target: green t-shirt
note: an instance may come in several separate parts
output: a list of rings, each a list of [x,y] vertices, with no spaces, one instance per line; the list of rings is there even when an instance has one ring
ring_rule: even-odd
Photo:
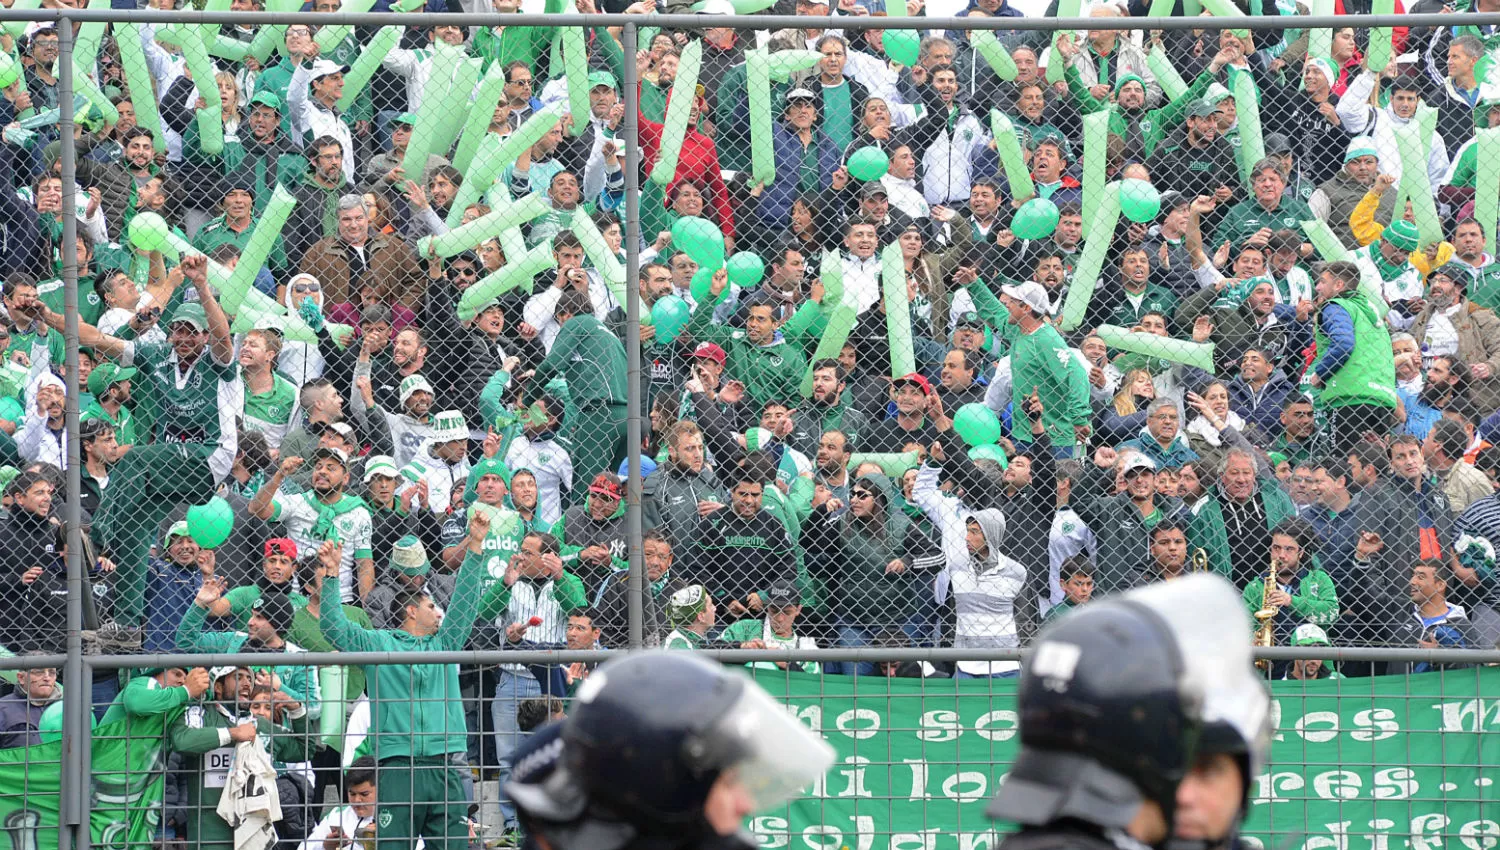
[[[255,395],[246,390],[244,397],[243,417],[245,430],[256,430],[266,435],[271,445],[278,446],[282,438],[292,427],[294,416],[298,409],[298,393],[296,388],[282,376],[273,373],[273,385],[270,391]]]
[[[80,279],[79,294],[79,315],[82,321],[91,325],[96,325],[105,308],[93,286]],[[64,283],[60,278],[38,283],[37,289],[39,298],[54,312],[61,315],[65,314],[64,303]]]
[[[137,435],[134,416],[129,408],[121,407],[118,418],[111,416],[99,403],[96,399],[91,399],[83,408],[80,414],[81,421],[86,421],[90,419],[100,419],[113,425],[115,429],[117,442],[122,445],[133,445],[137,443]]]
[[[121,360],[122,365],[133,365],[139,369],[140,380],[148,385],[156,405],[155,441],[194,444],[207,450],[209,464],[216,476],[223,477],[232,466],[235,429],[235,386],[239,369],[235,363],[221,364],[214,361],[211,349],[205,349],[184,372],[179,368],[177,355],[169,343],[128,342]]]

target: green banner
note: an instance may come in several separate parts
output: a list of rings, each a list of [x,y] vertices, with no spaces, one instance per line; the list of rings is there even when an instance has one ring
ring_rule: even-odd
[[[92,846],[104,850],[152,847],[160,817],[165,763],[163,743],[164,717],[121,721],[98,727],[91,732],[92,772],[89,781],[90,800],[88,813]],[[0,750],[0,847],[4,850],[47,850],[58,845],[59,802],[61,794],[61,741],[38,746]]]
[[[1273,684],[1276,735],[1269,769],[1255,781],[1246,845],[1284,850],[1490,850],[1500,845],[1500,805],[1487,765],[1500,762],[1500,734],[1500,710],[1500,670],[1483,668],[1428,674]],[[752,819],[751,828],[765,848],[829,848],[833,850],[993,850],[1000,837],[983,813],[1018,745],[1014,680],[969,681],[828,677],[760,670],[756,679],[837,749],[836,763],[818,788],[780,812]]]

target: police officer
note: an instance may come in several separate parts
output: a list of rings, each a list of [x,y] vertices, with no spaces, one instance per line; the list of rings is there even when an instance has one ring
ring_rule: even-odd
[[[1205,731],[1224,727],[1245,740],[1245,753],[1263,753],[1269,739],[1269,703],[1264,684],[1253,674],[1248,641],[1221,626],[1242,616],[1238,594],[1219,576],[1193,575],[1175,582],[1154,584],[1085,607],[1043,629],[1024,667],[1018,693],[1021,749],[988,813],[995,818],[1018,823],[1022,829],[1005,840],[1002,850],[1116,850],[1167,845],[1177,822],[1179,788],[1194,769]]]
[[[595,670],[580,688],[569,719],[536,733],[514,757],[511,781],[506,785],[533,847],[555,850],[742,850],[757,846],[740,825],[748,815],[783,804],[822,775],[833,762],[833,750],[816,734],[797,721],[749,678],[687,653],[657,651],[615,659]]]

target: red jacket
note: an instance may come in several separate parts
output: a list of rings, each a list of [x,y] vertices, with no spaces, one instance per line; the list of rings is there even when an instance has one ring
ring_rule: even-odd
[[[726,237],[733,238],[735,232],[733,211],[713,140],[690,126],[683,141],[675,173],[664,194],[669,198],[678,183],[685,180],[694,182],[703,187],[706,194],[705,206],[713,210],[718,223]],[[664,126],[638,113],[639,135],[643,158],[643,173],[649,175],[659,156]]]

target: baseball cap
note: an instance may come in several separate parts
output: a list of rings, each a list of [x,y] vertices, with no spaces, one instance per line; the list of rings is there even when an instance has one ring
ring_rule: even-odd
[[[800,596],[793,581],[786,579],[780,579],[772,582],[768,589],[766,602],[768,607],[780,607],[800,603]]]
[[[702,585],[689,585],[672,594],[668,601],[666,613],[669,626],[676,628],[692,623],[707,606],[710,596]]]
[[[817,101],[817,96],[809,89],[799,87],[788,92],[785,99],[789,103],[795,100],[804,100]]]
[[[330,430],[344,438],[348,442],[354,442],[354,431],[352,426],[345,422],[333,422],[326,425],[324,430]]]
[[[1290,640],[1291,646],[1302,646],[1317,645],[1330,646],[1331,642],[1324,630],[1316,624],[1310,623],[1303,623],[1296,628]]]
[[[971,310],[965,312],[960,315],[956,323],[956,328],[967,328],[982,329],[986,326],[984,321],[977,312]]]
[[[1264,150],[1267,155],[1276,155],[1292,153],[1292,146],[1288,137],[1283,134],[1277,133],[1270,133],[1265,136],[1264,141]]]
[[[181,537],[190,537],[187,521],[181,520],[171,524],[165,537],[166,546],[170,546],[175,539]]]
[[[309,76],[311,81],[315,81],[325,76],[336,74],[345,74],[349,72],[350,67],[346,65],[341,65],[326,59],[320,59],[313,62],[311,67]]]
[[[416,122],[416,114],[409,112],[404,112],[399,114],[393,119],[393,123],[414,126]]]
[[[726,363],[727,356],[723,348],[714,343],[708,342],[698,343],[689,356],[696,358],[703,358],[712,360],[722,366]]]
[[[615,77],[610,72],[601,70],[596,70],[589,73],[588,78],[588,86],[591,89],[603,86],[613,90],[618,87]]]
[[[401,574],[412,577],[424,575],[430,573],[430,562],[423,545],[418,537],[408,534],[399,539],[392,548],[391,567]]]
[[[263,91],[256,94],[250,101],[251,107],[259,105],[268,107],[279,112],[282,110],[283,106],[279,97],[273,93],[268,91]]]
[[[1206,91],[1203,99],[1216,105],[1225,99],[1229,99],[1234,97],[1233,93],[1221,83],[1215,82],[1210,84]]]
[[[1155,472],[1157,468],[1154,462],[1143,454],[1137,453],[1132,453],[1126,457],[1122,465],[1121,473],[1126,476],[1130,475],[1133,471],[1144,470]]]
[[[1036,313],[1042,315],[1050,314],[1050,303],[1045,289],[1041,284],[1034,281],[1027,281],[1016,285],[1002,285],[1001,290],[1002,294],[1022,301]]]
[[[96,366],[90,374],[87,383],[87,390],[96,397],[102,395],[114,384],[133,379],[139,373],[135,367],[127,366],[123,367],[111,362],[107,362]]]
[[[1189,105],[1187,112],[1188,117],[1193,117],[1198,118],[1215,116],[1217,109],[1217,104],[1201,98]]]
[[[873,197],[877,195],[889,197],[888,189],[879,180],[874,181],[866,182],[862,187],[860,193],[861,198]]]
[[[386,455],[373,455],[367,459],[363,479],[366,484],[375,476],[383,476],[393,478],[398,478],[400,473],[393,457]]]
[[[457,410],[447,410],[435,414],[432,421],[434,433],[433,438],[434,442],[438,444],[469,439],[469,431],[463,414]]]
[[[931,385],[927,378],[917,373],[913,372],[893,379],[892,384],[893,387],[908,383],[914,384],[920,388],[925,396],[930,396],[934,393]]]
[[[623,499],[624,494],[620,479],[616,476],[607,472],[599,472],[589,486],[588,492],[615,499]]]
[[[415,374],[404,377],[399,388],[399,402],[404,405],[411,395],[419,391],[435,394],[432,387],[425,377],[420,374]]]
[[[283,537],[269,539],[264,543],[263,558],[278,554],[294,560],[298,557],[298,547],[292,539]]]
[[[179,323],[187,323],[193,326],[199,331],[204,331],[207,327],[206,315],[200,303],[193,301],[181,303],[174,312],[171,318],[167,323],[167,327]]]
[[[312,460],[316,461],[326,457],[336,459],[347,471],[349,464],[349,457],[342,449],[324,447],[320,447],[312,453]]]

